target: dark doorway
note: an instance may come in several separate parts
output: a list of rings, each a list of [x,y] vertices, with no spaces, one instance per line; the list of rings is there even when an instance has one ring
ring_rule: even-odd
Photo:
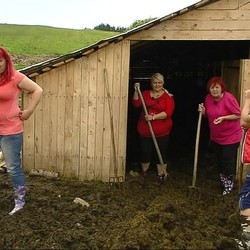
[[[173,118],[174,124],[170,139],[168,154],[169,161],[174,161],[183,157],[194,154],[195,143],[198,118],[198,104],[203,102],[207,93],[206,86],[208,80],[213,76],[222,74],[221,69],[222,61],[232,60],[247,59],[249,55],[249,41],[147,41],[137,43],[131,47],[130,72],[129,97],[128,109],[127,156],[127,171],[140,163],[138,163],[139,155],[139,144],[136,128],[138,117],[140,111],[131,106],[131,100],[134,90],[134,82],[140,82],[142,90],[150,88],[150,78],[153,73],[158,72],[163,73],[165,80],[165,88],[169,90],[174,96],[176,106]],[[206,119],[202,120],[200,143],[200,153],[208,152],[209,148],[209,129]]]

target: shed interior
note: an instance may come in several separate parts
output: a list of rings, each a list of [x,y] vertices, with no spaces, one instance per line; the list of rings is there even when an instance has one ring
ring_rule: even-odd
[[[222,63],[228,61],[244,59],[249,59],[249,49],[250,41],[143,41],[133,44],[131,47],[129,86],[128,121],[127,130],[127,156],[126,171],[134,170],[134,168],[139,166],[139,152],[140,148],[138,135],[136,130],[136,126],[140,111],[131,105],[131,100],[134,90],[134,82],[140,82],[142,91],[150,88],[150,78],[153,73],[158,72],[163,73],[165,80],[165,88],[174,95],[175,103],[175,111],[173,117],[174,124],[170,139],[167,155],[171,164],[181,157],[194,157],[196,134],[198,119],[198,104],[203,102],[207,93],[206,86],[208,80],[213,76],[222,74]],[[204,154],[210,151],[209,134],[209,128],[206,119],[202,119],[200,138],[199,155]],[[239,82],[235,82],[234,89],[238,89]],[[234,93],[238,99],[239,93]],[[179,167],[177,163],[175,167]]]

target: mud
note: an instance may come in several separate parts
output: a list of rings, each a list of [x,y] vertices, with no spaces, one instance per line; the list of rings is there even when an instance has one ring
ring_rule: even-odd
[[[193,169],[191,156],[190,159],[181,159],[169,164],[169,176],[165,184],[161,184],[157,179],[154,166],[146,177],[130,175],[128,170],[125,182],[117,185],[98,182],[82,182],[60,178],[50,178],[27,175],[27,184],[28,188],[26,205],[24,209],[12,216],[7,213],[13,208],[12,191],[11,184],[6,174],[0,174],[0,222],[1,228],[0,249],[228,249],[237,249],[234,239],[238,237],[240,227],[238,205],[238,185],[237,182],[232,193],[226,196],[221,196],[221,189],[216,168],[206,158],[199,162],[196,189],[191,188]],[[77,196],[87,202],[90,207],[72,202]],[[138,166],[133,166],[130,170],[136,171]]]

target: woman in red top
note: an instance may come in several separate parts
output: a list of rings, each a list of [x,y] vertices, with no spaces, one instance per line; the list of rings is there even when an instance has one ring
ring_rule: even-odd
[[[138,121],[137,130],[140,136],[141,154],[141,161],[142,171],[144,175],[149,168],[150,164],[152,160],[152,154],[154,146],[148,123],[150,120],[158,145],[159,149],[161,153],[164,166],[161,165],[158,158],[156,159],[157,169],[158,175],[161,180],[165,179],[165,175],[167,167],[166,158],[166,152],[170,133],[172,128],[173,122],[171,118],[174,111],[175,104],[172,95],[167,92],[164,88],[164,77],[159,73],[154,73],[151,78],[151,85],[152,89],[143,91],[142,95],[148,112],[147,116],[143,110]],[[132,102],[135,107],[140,108],[142,107],[142,102],[138,94],[138,88],[140,87],[140,83],[134,83],[135,90]]]

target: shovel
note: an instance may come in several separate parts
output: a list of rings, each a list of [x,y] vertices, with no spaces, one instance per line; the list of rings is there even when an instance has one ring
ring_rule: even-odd
[[[192,184],[193,185],[189,186],[189,199],[191,196],[195,196],[198,197],[199,200],[201,196],[201,193],[200,188],[196,187],[196,181],[197,171],[198,153],[199,146],[200,130],[201,124],[202,114],[203,113],[199,112],[198,124],[197,125],[196,142],[195,147],[194,164],[193,173]]]
[[[150,121],[147,121],[151,135],[156,149],[159,160],[162,167],[162,169],[166,178],[168,176],[168,174],[164,168],[163,165],[164,165],[161,153],[160,152],[158,144],[153,130],[152,125]],[[142,102],[143,108],[146,115],[148,115],[148,112],[146,107],[145,102],[143,98],[142,94],[139,87],[137,87],[137,90],[140,98]]]

